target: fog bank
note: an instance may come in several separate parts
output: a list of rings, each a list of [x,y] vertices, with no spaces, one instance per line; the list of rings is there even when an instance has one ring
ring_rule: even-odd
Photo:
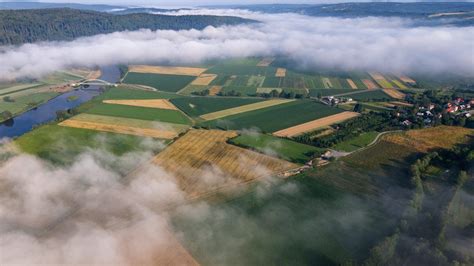
[[[433,74],[460,74],[474,77],[474,27],[412,27],[411,21],[397,18],[364,18],[352,19],[330,18],[318,18],[292,14],[265,14],[233,10],[190,10],[175,14],[214,14],[233,15],[260,20],[263,23],[236,26],[208,27],[204,30],[162,31],[143,30],[132,32],[120,32],[83,38],[69,42],[48,42],[24,45],[17,47],[0,47],[0,79],[8,79],[26,77],[38,77],[53,71],[76,66],[88,66],[135,63],[154,63],[193,64],[212,59],[259,56],[281,56],[288,57],[300,67],[309,70],[324,68],[343,70],[375,70],[383,72]]]

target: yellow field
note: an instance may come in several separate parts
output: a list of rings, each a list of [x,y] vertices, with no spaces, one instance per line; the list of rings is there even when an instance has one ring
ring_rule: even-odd
[[[362,81],[366,87],[370,90],[372,89],[376,89],[378,88],[376,84],[371,80],[367,79],[363,79]]]
[[[179,186],[190,198],[194,198],[214,192],[218,190],[237,185],[250,182],[262,177],[269,176],[298,167],[296,165],[282,160],[248,150],[225,143],[228,139],[237,136],[237,132],[231,131],[209,130],[190,130],[190,131],[160,153],[154,158],[153,162],[160,166],[173,175]]]
[[[431,128],[416,130],[411,130],[406,132],[388,135],[384,136],[384,139],[391,142],[406,146],[419,152],[427,152],[433,149],[443,148],[444,149],[449,149],[458,143],[465,143],[474,137],[474,130],[466,128],[446,126],[440,126]]]
[[[401,76],[399,76],[399,79],[406,83],[415,83],[417,82],[412,79],[404,75]]]
[[[388,95],[396,99],[405,99],[406,95],[403,93],[395,89],[383,89],[384,92]]]
[[[286,69],[284,68],[277,68],[277,70],[275,76],[276,77],[285,77],[286,75]]]
[[[385,78],[384,76],[379,73],[375,72],[370,72],[369,75],[375,80],[384,80]]]
[[[58,124],[61,126],[86,129],[115,133],[149,137],[167,139],[172,139],[179,135],[182,132],[189,128],[189,126],[168,123],[148,121],[135,119],[114,117],[89,114],[80,114]]]
[[[181,67],[156,66],[140,65],[130,65],[129,68],[129,72],[144,73],[159,74],[176,75],[199,76],[208,69],[203,68]]]
[[[209,90],[209,94],[210,96],[214,96],[218,94],[222,89],[222,86],[212,86]]]
[[[202,115],[200,117],[205,120],[213,120],[225,117],[232,115],[256,110],[269,107],[286,103],[290,102],[295,100],[283,99],[271,99],[273,100],[269,100],[255,103],[241,106],[223,110],[215,112]]]
[[[322,78],[322,81],[325,88],[331,88],[333,87],[331,81],[330,82],[329,78]]]
[[[348,84],[349,84],[352,89],[358,89],[356,85],[352,79],[347,79]]]
[[[407,89],[407,88],[404,84],[397,80],[393,79],[392,80],[392,81],[398,88],[403,89]]]
[[[178,110],[172,103],[165,99],[151,99],[146,100],[104,100],[103,103],[110,104],[126,105],[131,106],[144,107],[162,109],[174,110]]]
[[[195,85],[206,86],[210,84],[217,76],[216,74],[202,74],[196,78],[191,84],[191,85]]]
[[[256,65],[258,66],[263,67],[267,67],[276,59],[272,58],[264,58]]]
[[[348,111],[315,120],[295,126],[275,132],[274,131],[273,135],[281,137],[291,137],[320,128],[325,127],[359,116],[361,114],[354,112],[348,112]]]

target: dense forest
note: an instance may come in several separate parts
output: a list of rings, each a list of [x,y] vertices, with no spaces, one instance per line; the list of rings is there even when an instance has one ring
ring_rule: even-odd
[[[0,45],[11,45],[41,41],[54,41],[69,40],[80,37],[126,30],[136,30],[145,28],[153,30],[164,29],[176,30],[185,29],[201,29],[207,26],[233,25],[243,23],[249,23],[254,21],[236,17],[216,16],[176,16],[156,15],[140,13],[136,14],[117,15],[99,12],[70,9],[63,9],[14,10],[0,10]]]

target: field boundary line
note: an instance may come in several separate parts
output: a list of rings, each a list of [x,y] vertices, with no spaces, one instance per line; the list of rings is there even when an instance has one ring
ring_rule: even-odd
[[[296,101],[297,100],[281,99],[276,99],[272,100],[269,100],[240,106],[222,110],[198,116],[203,119],[207,121],[214,120],[237,114],[249,112],[258,110],[271,107]]]

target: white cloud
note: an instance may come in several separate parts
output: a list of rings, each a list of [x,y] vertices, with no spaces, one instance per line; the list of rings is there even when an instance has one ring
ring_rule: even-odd
[[[28,76],[36,77],[55,70],[78,65],[87,66],[127,63],[155,63],[191,64],[210,59],[255,56],[288,56],[300,66],[310,70],[320,67],[336,68],[350,70],[357,69],[412,73],[459,73],[470,76],[474,75],[473,45],[474,41],[474,27],[411,27],[411,21],[398,18],[376,18],[372,17],[352,19],[330,18],[316,18],[293,14],[262,14],[245,11],[213,10],[189,11],[194,14],[231,14],[260,20],[264,23],[247,25],[215,27],[209,27],[203,30],[163,31],[144,30],[132,32],[121,32],[84,38],[69,42],[50,42],[23,45],[19,47],[2,47],[0,54],[0,78]]]

